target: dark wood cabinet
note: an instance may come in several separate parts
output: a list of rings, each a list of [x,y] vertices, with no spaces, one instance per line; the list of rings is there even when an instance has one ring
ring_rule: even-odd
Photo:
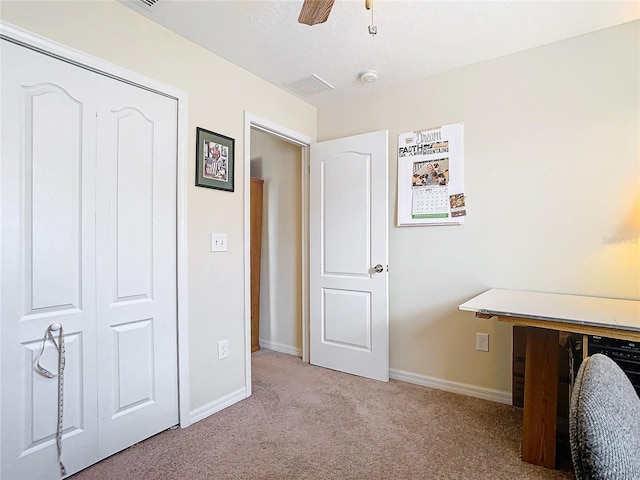
[[[250,261],[251,277],[250,281],[251,295],[251,351],[254,352],[260,349],[259,341],[260,331],[260,280],[262,225],[262,206],[263,188],[264,180],[256,178],[251,178],[250,185]]]

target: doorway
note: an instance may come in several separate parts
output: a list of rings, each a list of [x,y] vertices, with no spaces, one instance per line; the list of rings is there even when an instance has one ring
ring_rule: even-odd
[[[316,143],[314,139],[267,120],[245,112],[245,160],[244,164],[245,208],[244,222],[245,226],[245,342],[246,359],[245,386],[248,397],[251,393],[251,318],[250,279],[250,181],[252,166],[252,158],[254,158],[254,174],[263,174],[268,172],[269,176],[276,175],[279,166],[273,165],[267,166],[265,161],[258,161],[252,150],[252,138],[267,144],[278,141],[287,143],[289,148],[293,147],[300,149],[300,173],[298,178],[299,184],[299,206],[295,206],[300,215],[300,221],[293,224],[299,229],[299,243],[295,246],[299,264],[299,287],[298,298],[290,299],[299,302],[297,308],[302,322],[297,323],[301,337],[301,355],[303,361],[309,363],[308,304],[308,187],[309,144]],[[261,308],[270,316],[274,310],[267,304]],[[282,249],[273,247],[277,257]],[[267,278],[271,272],[264,272],[262,278]],[[293,336],[291,332],[285,333],[284,338]],[[289,229],[292,223],[286,222]]]
[[[318,143],[297,133],[245,112],[245,323],[246,361],[245,384],[247,396],[251,395],[251,359],[250,216],[251,133],[254,128],[303,148],[302,193],[302,357],[304,362],[383,381],[389,379],[388,346],[388,275],[384,267],[388,262],[388,131],[378,131]],[[328,357],[336,361],[326,362]]]
[[[251,272],[252,278],[252,351],[263,348],[302,357],[301,313],[302,307],[302,181],[302,148],[267,133],[253,129],[251,140],[251,207],[253,220],[251,245],[252,259]]]

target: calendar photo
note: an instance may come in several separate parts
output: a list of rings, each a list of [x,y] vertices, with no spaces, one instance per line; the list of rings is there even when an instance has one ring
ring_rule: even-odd
[[[449,182],[449,157],[434,160],[414,162],[413,166],[412,183],[412,187],[414,188],[426,186],[446,186]]]

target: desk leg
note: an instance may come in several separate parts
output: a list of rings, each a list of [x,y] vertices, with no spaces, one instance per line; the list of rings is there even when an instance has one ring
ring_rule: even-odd
[[[527,327],[523,431],[522,457],[524,461],[549,468],[555,468],[558,377],[558,354],[559,332],[535,327]]]

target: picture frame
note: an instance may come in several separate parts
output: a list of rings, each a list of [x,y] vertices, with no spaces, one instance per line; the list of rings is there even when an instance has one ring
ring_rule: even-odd
[[[197,127],[196,144],[196,172],[195,185],[197,186],[233,192],[234,190],[235,139],[207,130],[203,128]]]

